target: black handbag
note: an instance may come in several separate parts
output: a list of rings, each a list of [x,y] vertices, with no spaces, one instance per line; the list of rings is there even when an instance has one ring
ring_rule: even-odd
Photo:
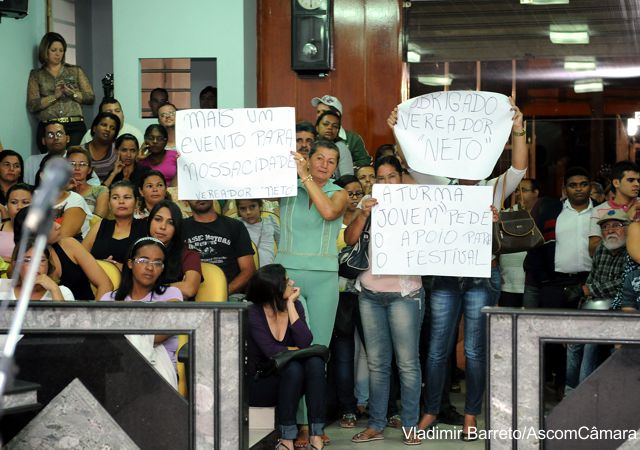
[[[504,196],[506,188],[506,174],[504,175],[498,222],[493,223],[493,229],[492,252],[494,255],[515,253],[531,250],[544,244],[544,238],[536,225],[534,220],[528,211],[524,210],[509,211],[503,210]],[[522,191],[520,186],[520,195],[522,199]]]
[[[326,362],[329,360],[330,354],[329,348],[326,346],[318,344],[313,344],[306,348],[294,350],[285,350],[272,355],[268,362],[258,369],[255,376],[265,377],[279,373],[282,368],[293,359],[304,359],[315,356],[320,357]]]
[[[339,275],[348,279],[355,279],[362,272],[367,270],[370,264],[368,252],[370,237],[370,232],[371,216],[369,216],[366,222],[363,230],[357,242],[352,247],[348,246],[342,249],[338,255],[339,265]]]

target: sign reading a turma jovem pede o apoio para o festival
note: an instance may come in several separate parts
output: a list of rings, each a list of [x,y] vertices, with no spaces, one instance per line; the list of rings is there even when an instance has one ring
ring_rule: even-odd
[[[283,107],[278,108],[224,109],[195,109],[178,111],[176,115],[176,143],[180,156],[178,160],[178,198],[183,200],[262,198],[287,197],[296,195],[296,165],[290,151],[295,151],[295,108]]]
[[[374,184],[372,196],[379,202],[372,210],[371,231],[370,238],[372,273],[379,275],[429,275],[490,278],[491,270],[492,222],[492,186],[483,186]]]

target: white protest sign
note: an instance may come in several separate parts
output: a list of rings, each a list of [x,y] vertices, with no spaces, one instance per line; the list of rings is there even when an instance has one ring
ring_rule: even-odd
[[[398,116],[394,131],[409,166],[416,171],[436,176],[474,180],[485,179],[490,175],[508,139],[512,126],[513,111],[507,97],[497,93],[477,91],[449,91],[426,94],[406,101],[398,106]]]
[[[176,144],[181,156],[178,160],[178,197],[182,200],[259,198],[288,197],[297,195],[296,164],[290,152],[295,150],[295,108],[276,108],[230,109],[195,109],[178,111],[176,115]]]
[[[486,186],[374,184],[372,195],[379,203],[372,209],[371,234],[371,262],[373,275],[426,275],[482,277],[489,278],[491,272],[492,216],[491,208],[493,191],[491,186]]]

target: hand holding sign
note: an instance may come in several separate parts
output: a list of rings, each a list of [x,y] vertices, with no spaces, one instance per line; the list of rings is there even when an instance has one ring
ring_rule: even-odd
[[[394,128],[394,132],[409,166],[416,171],[433,175],[464,179],[477,180],[484,179],[490,174],[506,143],[513,125],[512,121],[514,106],[505,95],[490,92],[464,91],[447,91],[428,94],[411,99],[398,106],[397,115],[393,111],[388,120],[390,126],[397,117]]]
[[[176,143],[181,156],[178,161],[179,191],[178,195],[181,200],[264,198],[295,196],[297,192],[296,163],[290,152],[295,149],[295,108],[266,108],[260,109],[181,110],[176,113]]]

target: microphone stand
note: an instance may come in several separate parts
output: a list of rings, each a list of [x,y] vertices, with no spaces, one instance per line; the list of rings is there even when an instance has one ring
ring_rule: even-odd
[[[0,416],[2,411],[2,401],[6,389],[15,374],[13,358],[29,303],[34,286],[40,261],[47,245],[48,236],[53,220],[53,210],[51,210],[46,218],[39,225],[36,232],[37,236],[33,248],[30,265],[26,276],[23,281],[20,295],[16,305],[13,317],[0,359]],[[30,232],[25,227],[21,240],[15,268],[13,273],[19,275],[22,265]],[[14,275],[10,289],[14,289],[19,278]]]

